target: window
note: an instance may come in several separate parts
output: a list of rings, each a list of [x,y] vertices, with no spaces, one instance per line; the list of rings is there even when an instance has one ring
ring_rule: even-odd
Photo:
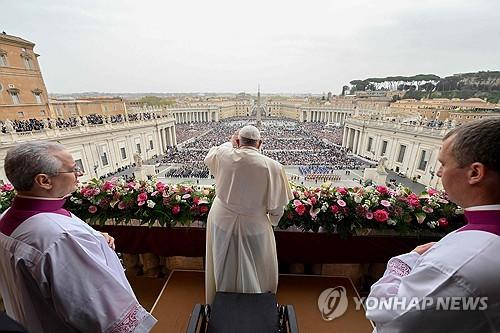
[[[63,112],[61,108],[57,108],[56,111],[57,116],[59,117],[63,117]]]
[[[103,144],[103,146],[100,146],[99,151],[100,149],[100,157],[102,164],[102,166],[107,166],[109,163],[107,156],[106,148]]]
[[[45,116],[46,114],[45,110],[40,110],[40,114],[41,116]]]
[[[41,104],[43,103],[42,99],[41,94],[40,92],[35,92],[33,93],[37,104]]]
[[[122,160],[126,159],[127,157],[126,151],[125,147],[120,147],[120,151]]]
[[[369,137],[368,142],[367,149],[370,153],[372,151],[373,139],[372,137]]]
[[[380,155],[384,155],[386,153],[388,142],[384,140],[382,143],[381,151]]]
[[[417,169],[425,171],[428,161],[428,155],[426,150],[422,150],[420,158],[420,161]]]
[[[12,103],[16,105],[21,104],[20,98],[19,96],[19,92],[17,91],[9,91],[10,97],[11,95]]]
[[[399,153],[398,155],[397,162],[402,163],[404,159],[406,148],[406,146],[404,145],[400,145]]]
[[[136,150],[138,154],[141,154],[142,150],[141,152],[141,147],[140,143],[137,143],[136,146]]]
[[[25,68],[30,70],[34,69],[33,63],[31,58],[29,57],[23,57],[25,65]]]
[[[154,148],[153,140],[151,140],[149,141],[150,145],[150,149],[153,150]]]
[[[85,173],[85,171],[82,160],[81,159],[77,159],[76,161],[75,159],[75,162],[77,166],[78,167],[80,168],[82,173]]]
[[[8,66],[7,65],[7,59],[6,54],[0,53],[0,67]]]
[[[109,164],[107,156],[107,154],[104,150],[101,155],[101,161],[103,166],[107,166]]]
[[[19,118],[24,118],[24,112],[18,112],[17,114]]]

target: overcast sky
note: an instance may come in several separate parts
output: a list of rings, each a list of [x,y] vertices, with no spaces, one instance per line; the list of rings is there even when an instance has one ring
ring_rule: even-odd
[[[331,91],[338,95],[343,85],[354,79],[381,76],[429,73],[445,76],[455,73],[483,70],[500,70],[500,0],[350,0],[337,1],[255,0],[250,1],[220,0],[134,1],[124,0],[49,0],[0,0],[0,30],[34,42],[49,93],[64,93],[90,91],[111,92],[255,92],[260,82],[262,93],[321,93]]]

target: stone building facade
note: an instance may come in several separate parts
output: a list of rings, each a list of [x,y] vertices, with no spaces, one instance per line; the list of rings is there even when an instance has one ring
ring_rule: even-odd
[[[18,37],[9,35],[4,33],[0,33],[0,120],[20,120],[32,118],[42,118],[53,117],[50,111],[48,103],[48,96],[38,60],[39,55],[34,52],[34,48],[35,44],[31,42]]]

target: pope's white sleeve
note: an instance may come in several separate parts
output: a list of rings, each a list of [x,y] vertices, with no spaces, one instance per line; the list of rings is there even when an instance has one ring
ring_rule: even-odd
[[[40,288],[52,301],[55,309],[59,315],[70,326],[82,332],[149,332],[157,321],[138,302],[134,294],[121,283],[116,273],[108,266],[99,241],[92,234],[80,233],[76,235],[66,234],[56,242],[46,251],[41,274]]]
[[[267,210],[270,222],[274,226],[278,225],[280,219],[283,215],[284,211],[284,208],[293,197],[284,168],[280,164],[274,169],[270,168],[269,176],[268,180],[269,184],[270,193],[268,193]]]
[[[207,154],[204,159],[205,166],[206,165],[209,169],[211,174],[215,176],[217,175],[218,166],[217,159],[217,154],[219,150],[224,149],[232,149],[233,147],[231,142],[228,142],[224,143],[219,146],[212,147]]]

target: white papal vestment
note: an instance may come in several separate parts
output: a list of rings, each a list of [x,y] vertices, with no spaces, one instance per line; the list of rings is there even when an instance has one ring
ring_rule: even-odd
[[[9,237],[0,232],[0,289],[8,315],[23,324],[30,333],[87,332],[148,332],[157,321],[145,309],[140,306],[127,280],[122,267],[115,253],[108,245],[103,236],[74,215],[70,217],[52,213],[40,213],[29,218],[19,225]]]
[[[278,281],[278,267],[273,225],[277,225],[284,211],[284,207],[291,200],[292,195],[283,166],[279,163],[263,155],[254,147],[233,148],[230,142],[211,149],[205,158],[205,163],[216,180],[216,196],[208,216],[206,244],[206,303],[212,303],[216,291],[249,293],[276,292]]]

